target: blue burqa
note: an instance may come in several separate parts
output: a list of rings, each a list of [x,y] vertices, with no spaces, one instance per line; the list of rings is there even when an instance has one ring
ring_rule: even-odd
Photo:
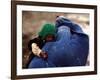
[[[48,53],[48,59],[46,60],[41,59],[43,58],[35,57],[33,58],[29,65],[29,68],[39,68],[54,67],[61,67],[76,66],[84,66],[86,64],[89,48],[89,40],[88,35],[85,34],[82,30],[80,26],[67,19],[63,17],[59,17],[58,19],[57,17],[56,23],[57,33],[56,38],[57,38],[55,42],[50,42],[46,43],[42,49],[44,51]]]

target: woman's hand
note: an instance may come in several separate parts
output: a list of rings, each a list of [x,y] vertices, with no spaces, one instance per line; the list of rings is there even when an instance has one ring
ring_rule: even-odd
[[[40,57],[44,58],[42,59],[47,59],[48,58],[48,54],[46,52],[42,51],[41,50]]]

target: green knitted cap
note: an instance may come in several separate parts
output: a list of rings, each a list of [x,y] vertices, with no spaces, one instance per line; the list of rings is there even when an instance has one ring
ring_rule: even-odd
[[[40,36],[43,38],[41,39],[45,39],[47,35],[54,35],[55,37],[56,30],[55,26],[53,24],[47,23],[49,24],[45,24],[39,33],[39,37]]]

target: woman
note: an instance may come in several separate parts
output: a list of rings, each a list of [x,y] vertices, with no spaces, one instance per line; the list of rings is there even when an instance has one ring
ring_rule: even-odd
[[[48,54],[48,61],[50,61],[57,67],[75,66],[84,66],[86,64],[89,48],[89,40],[88,35],[87,35],[82,31],[81,27],[70,20],[69,20],[64,17],[60,16],[61,17],[57,17],[56,22],[57,34],[57,38],[55,42],[51,43],[46,43],[46,44],[43,48],[43,50],[47,52]]]
[[[49,67],[60,67],[75,66],[84,66],[86,63],[87,58],[89,49],[89,41],[88,37],[82,30],[80,26],[67,19],[64,17],[60,17],[62,16],[58,17],[57,16],[56,22],[57,34],[56,41],[54,42],[47,42],[42,49],[44,51],[48,54],[48,56],[47,60],[43,61],[42,59],[35,57],[36,58],[32,60],[32,64],[31,68],[42,68],[46,67],[44,68]]]

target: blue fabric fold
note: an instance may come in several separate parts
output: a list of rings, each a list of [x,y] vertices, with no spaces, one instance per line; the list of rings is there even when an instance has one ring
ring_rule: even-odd
[[[68,27],[73,31],[77,33],[79,33],[84,34],[84,33],[79,25],[64,17],[58,17],[56,21],[56,26],[57,28],[63,26],[67,26]]]

